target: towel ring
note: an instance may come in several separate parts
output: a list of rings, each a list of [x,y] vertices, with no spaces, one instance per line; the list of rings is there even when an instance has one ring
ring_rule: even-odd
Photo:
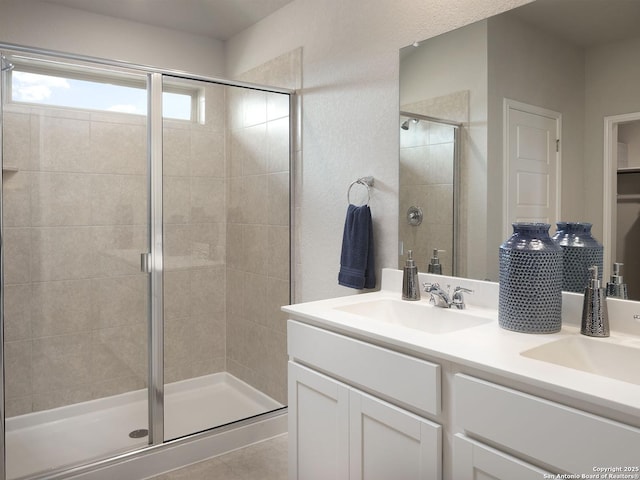
[[[366,187],[367,191],[367,200],[366,205],[369,205],[371,197],[370,187],[373,185],[373,177],[362,177],[352,182],[349,186],[347,194],[347,200],[350,205],[350,193],[353,186],[358,184]]]

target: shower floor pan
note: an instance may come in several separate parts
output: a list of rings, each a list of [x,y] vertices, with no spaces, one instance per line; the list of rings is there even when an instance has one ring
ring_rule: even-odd
[[[36,412],[6,419],[6,437],[7,479],[14,479],[40,472],[80,463],[145,446],[149,437],[131,438],[130,433],[148,428],[147,393],[146,389],[40,412]],[[172,439],[283,407],[279,403],[228,373],[222,372],[165,385],[165,439]]]

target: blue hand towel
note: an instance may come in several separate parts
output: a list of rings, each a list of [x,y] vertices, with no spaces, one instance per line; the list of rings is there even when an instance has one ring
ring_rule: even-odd
[[[373,232],[371,212],[368,205],[358,206],[349,204],[345,221],[338,283],[343,286],[357,289],[374,288],[376,283],[374,261]]]

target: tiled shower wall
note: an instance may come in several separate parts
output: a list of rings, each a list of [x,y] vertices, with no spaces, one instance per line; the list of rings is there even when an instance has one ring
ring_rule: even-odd
[[[133,115],[11,105],[5,107],[3,196],[4,208],[6,413],[8,417],[98,398],[146,387],[147,378],[147,277],[139,271],[140,252],[147,251],[146,118]],[[286,318],[278,308],[289,301],[289,113],[288,96],[213,85],[206,87],[205,124],[165,120],[163,139],[163,192],[165,259],[164,291],[165,321],[165,382],[226,370],[286,404]],[[300,51],[294,51],[248,74],[244,80],[292,88],[300,88]]]
[[[225,154],[225,86],[181,81],[180,86],[201,89],[205,104],[204,122],[189,122],[165,119],[163,126],[163,206],[164,248],[164,323],[165,384],[225,370],[225,284],[226,205]]]
[[[439,254],[443,274],[452,275],[453,210],[454,127],[423,121],[417,123],[411,122],[408,130],[401,129],[400,138],[400,217],[399,233],[404,246],[404,251],[411,250],[420,271],[427,271],[427,265],[434,249],[444,250]],[[420,207],[423,213],[423,221],[419,226],[410,225],[406,220],[406,213],[411,206]],[[404,259],[400,258],[400,266],[404,266]]]
[[[139,254],[146,250],[146,119],[141,116],[7,105],[4,114],[3,202],[4,240],[6,414],[10,416],[66,405],[144,387],[146,379],[147,344],[146,323],[147,282],[139,267]]]
[[[287,95],[235,89],[229,92],[228,166],[227,283],[227,370],[282,403],[286,405],[287,379],[286,316],[279,310],[281,306],[289,303],[290,268],[289,129],[289,105]],[[301,87],[301,50],[298,49],[275,59],[260,67],[245,74],[240,80],[294,89]]]

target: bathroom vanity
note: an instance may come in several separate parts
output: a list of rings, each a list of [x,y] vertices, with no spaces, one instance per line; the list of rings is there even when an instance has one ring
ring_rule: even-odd
[[[433,281],[473,289],[464,311],[430,306],[427,293],[417,302],[401,301],[402,272],[385,269],[379,292],[282,307],[288,313],[289,391],[289,479],[322,479],[529,479],[554,478],[560,474],[586,475],[578,478],[640,478],[640,320],[634,319],[636,303],[610,299],[611,338],[587,338],[578,333],[582,295],[563,294],[563,329],[555,335],[528,335],[499,329],[497,318],[497,284],[463,279],[420,274],[420,281]]]

